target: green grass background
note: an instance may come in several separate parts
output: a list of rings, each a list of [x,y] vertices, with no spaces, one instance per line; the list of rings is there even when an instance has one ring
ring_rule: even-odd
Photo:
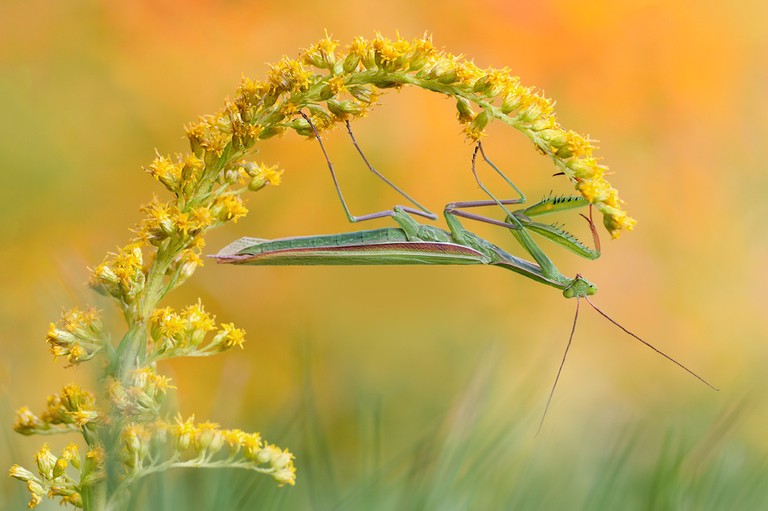
[[[474,58],[479,66],[505,67],[556,100],[561,124],[600,140],[600,153],[639,227],[616,242],[604,239],[604,257],[591,263],[552,247],[553,257],[564,274],[582,273],[600,286],[595,301],[624,324],[723,388],[716,394],[584,308],[573,350],[542,433],[534,434],[569,331],[574,305],[555,291],[493,268],[235,268],[207,264],[168,303],[180,307],[200,299],[221,321],[234,322],[248,331],[247,349],[207,360],[177,360],[161,368],[174,378],[182,414],[254,431],[297,453],[297,487],[275,489],[270,480],[242,472],[177,472],[146,481],[136,496],[135,508],[270,509],[758,509],[768,506],[766,372],[766,193],[768,180],[761,154],[768,136],[768,44],[763,3],[741,0],[724,8],[705,2],[457,2],[294,2],[68,2],[7,0],[0,5],[0,267],[4,268],[0,300],[0,466],[30,465],[42,438],[23,438],[10,431],[14,409],[26,404],[39,411],[47,396],[71,381],[91,384],[93,372],[51,363],[43,336],[63,308],[91,303],[101,307],[117,335],[120,318],[83,286],[91,267],[128,238],[141,204],[164,192],[141,168],[159,153],[185,151],[182,125],[219,108],[243,76],[264,77],[267,65],[329,34],[346,43],[358,34],[415,37],[431,31],[436,45]],[[463,141],[451,101],[420,90],[386,94],[370,117],[354,125],[358,139],[375,166],[438,212],[446,202],[482,198],[469,173],[470,146]],[[263,144],[255,158],[286,169],[283,185],[251,196],[249,217],[208,237],[209,253],[242,235],[266,237],[349,231],[316,144],[290,136]],[[492,157],[532,198],[569,189],[522,136],[505,126],[492,126],[484,145]],[[366,172],[340,129],[327,139],[354,213],[385,209],[400,200]],[[27,500],[22,484],[0,478],[0,507],[19,510]],[[480,234],[511,249],[513,240],[497,230],[473,226]],[[569,218],[568,228],[587,235],[581,223]]]

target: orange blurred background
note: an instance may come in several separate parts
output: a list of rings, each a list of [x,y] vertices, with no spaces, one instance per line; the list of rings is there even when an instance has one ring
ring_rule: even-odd
[[[42,410],[46,396],[72,380],[89,382],[93,373],[52,363],[43,337],[64,307],[96,303],[120,335],[116,312],[87,289],[88,269],[128,239],[140,205],[166,191],[141,170],[155,155],[186,151],[183,125],[220,108],[244,75],[263,79],[268,63],[297,53],[328,33],[345,44],[358,35],[414,38],[429,31],[436,46],[473,58],[479,66],[505,67],[555,100],[561,125],[600,140],[600,154],[638,227],[615,242],[604,235],[603,258],[591,263],[553,247],[549,251],[564,274],[583,273],[601,288],[594,300],[622,323],[723,388],[715,393],[620,332],[590,310],[583,309],[574,346],[539,443],[541,449],[592,449],[600,447],[598,432],[625,425],[669,431],[681,428],[703,437],[731,413],[738,417],[716,441],[765,451],[767,332],[765,315],[768,249],[765,233],[767,177],[759,150],[768,138],[768,8],[761,2],[742,0],[723,8],[709,2],[499,1],[416,3],[409,1],[263,2],[58,2],[9,0],[0,4],[0,158],[4,183],[0,190],[0,267],[4,268],[0,310],[0,389],[4,420],[0,465],[28,464],[41,439],[19,437],[10,431],[13,410],[23,405]],[[338,453],[356,449],[347,439],[355,419],[378,407],[386,440],[402,448],[447,412],[479,372],[488,371],[494,384],[489,406],[503,419],[505,407],[518,409],[533,435],[569,332],[574,305],[554,290],[492,268],[239,268],[207,264],[168,301],[179,308],[200,298],[221,322],[234,322],[249,333],[246,349],[205,360],[176,360],[162,367],[175,379],[181,413],[235,427],[263,429],[292,407],[310,384]],[[386,93],[370,117],[353,125],[358,140],[376,167],[436,212],[448,201],[482,199],[469,170],[471,147],[462,138],[451,100],[419,90]],[[210,254],[239,236],[275,237],[349,231],[381,225],[350,226],[343,217],[317,144],[291,135],[263,143],[254,159],[285,168],[283,185],[250,196],[248,218],[212,233],[207,242]],[[485,150],[533,200],[552,191],[569,192],[549,160],[538,155],[522,135],[501,124],[491,126]],[[359,214],[388,208],[401,200],[365,170],[340,128],[326,137],[352,211]],[[512,248],[513,238],[497,230],[467,225],[495,243]],[[1,481],[1,491],[23,492],[21,483]],[[585,235],[582,223],[569,218],[571,228]],[[279,445],[281,431],[264,431]]]

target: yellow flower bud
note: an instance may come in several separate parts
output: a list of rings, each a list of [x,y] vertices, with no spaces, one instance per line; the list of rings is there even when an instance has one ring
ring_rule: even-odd
[[[339,101],[334,99],[330,99],[326,103],[330,112],[340,118],[345,119],[350,115],[357,116],[361,115],[365,111],[359,103],[352,101]]]
[[[296,474],[295,473],[295,469],[287,468],[276,471],[272,475],[273,479],[281,486],[287,484],[292,486],[295,485]]]
[[[300,134],[303,133],[308,133],[306,132],[312,133],[311,127],[308,121],[302,117],[298,117],[285,124],[287,127],[296,131]]]
[[[365,103],[369,104],[373,102],[377,99],[377,93],[371,89],[367,87],[357,85],[359,86],[351,86],[347,89],[352,96],[359,101]]]
[[[206,422],[199,424],[196,437],[194,440],[194,447],[197,452],[206,451],[210,454],[217,452],[223,445],[223,436],[216,423]]]
[[[286,117],[285,113],[280,110],[271,111],[267,116],[260,120],[260,123],[264,125],[268,125],[277,123],[281,121]]]
[[[409,68],[412,71],[417,71],[425,67],[429,61],[429,56],[427,52],[417,50],[411,57]]]
[[[119,283],[119,279],[115,273],[110,266],[105,263],[103,263],[93,270],[92,271],[92,275],[94,279],[100,283],[111,285],[116,285]]]
[[[319,129],[330,124],[332,118],[330,113],[324,108],[320,105],[313,103],[307,104],[307,108],[310,112],[310,118],[313,124]]]
[[[216,453],[221,450],[225,442],[225,437],[221,431],[216,431],[213,435],[210,441],[208,446],[207,451],[212,454]]]
[[[319,92],[319,100],[326,101],[332,98],[336,95],[336,91],[334,89],[330,84],[326,84]]]
[[[539,119],[542,112],[538,104],[530,104],[524,108],[517,114],[516,119],[523,122],[527,123],[531,123]]]
[[[235,346],[238,346],[242,349],[245,338],[245,331],[236,327],[231,323],[221,324],[221,329],[214,337],[211,343],[211,346],[218,346],[220,351],[224,351],[230,349]]]
[[[302,60],[306,63],[322,69],[329,69],[333,67],[336,58],[334,52],[339,43],[327,37],[314,45],[302,55]]]
[[[62,458],[58,458],[56,462],[53,471],[53,477],[56,478],[61,476],[65,474],[66,469],[69,464],[67,460]]]
[[[69,346],[75,344],[77,341],[77,337],[73,334],[69,332],[56,328],[55,324],[51,323],[45,340],[51,344],[55,344],[61,346]]]
[[[35,479],[35,475],[30,471],[16,464],[11,466],[9,472],[9,476],[22,481],[29,481]]]
[[[62,456],[61,457],[71,462],[74,467],[79,470],[80,468],[80,458],[78,454],[78,448],[76,444],[70,443],[65,448],[62,452]]]
[[[490,119],[491,118],[486,110],[483,111],[476,115],[471,124],[471,127],[474,131],[481,132],[485,129]]]
[[[40,497],[46,496],[48,492],[40,483],[34,480],[27,481],[27,490],[32,494],[32,498],[28,507],[33,507],[40,503],[41,501]],[[31,504],[33,501],[37,502],[33,505]]]
[[[79,493],[73,493],[66,496],[61,499],[61,504],[70,504],[77,508],[83,508],[82,497]]]
[[[358,66],[360,65],[361,59],[360,55],[349,53],[345,58],[343,64],[343,69],[345,73],[351,73],[357,70]]]
[[[555,154],[558,158],[567,159],[574,155],[574,149],[568,145],[564,145],[555,150]]]
[[[279,126],[266,126],[259,134],[258,138],[262,141],[275,136],[280,135],[285,132],[285,127]]]
[[[245,459],[255,460],[260,463],[266,463],[260,460],[263,455],[261,436],[257,433],[249,434],[245,433],[243,436],[241,445],[243,449],[243,455],[247,458]]]
[[[293,457],[291,453],[287,451],[282,451],[281,453],[273,457],[270,464],[274,469],[281,470],[285,468],[290,464]]]
[[[574,177],[580,180],[588,180],[595,176],[597,170],[595,166],[588,163],[582,160],[570,160],[566,165],[573,173]]]
[[[486,97],[490,98],[495,97],[501,93],[504,85],[502,75],[498,72],[491,74],[487,74],[477,79],[473,85],[473,91],[481,94]]]
[[[45,478],[50,479],[53,477],[53,471],[57,460],[48,447],[47,444],[43,444],[43,447],[36,453],[35,458],[37,465],[39,474]]]
[[[458,111],[457,116],[459,123],[466,123],[470,122],[474,119],[475,115],[471,108],[468,100],[462,97],[458,97],[456,106]]]
[[[265,464],[271,464],[276,458],[282,454],[282,452],[279,448],[275,446],[267,443],[264,447],[257,452],[255,458],[258,463]]]

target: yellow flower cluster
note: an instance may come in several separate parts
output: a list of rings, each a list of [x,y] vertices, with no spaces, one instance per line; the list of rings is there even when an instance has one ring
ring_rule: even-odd
[[[213,355],[237,346],[242,348],[245,338],[244,330],[234,327],[232,323],[220,324],[217,329],[215,317],[206,312],[200,301],[196,304],[188,307],[180,313],[175,312],[171,307],[156,309],[151,316],[150,338],[153,344],[150,348],[149,360],[154,361],[165,358],[184,356],[192,356],[196,357]],[[212,338],[208,339],[208,333],[216,331]]]
[[[282,172],[277,168],[242,160],[259,137],[267,137],[263,126],[245,118],[236,104],[228,102],[220,113],[204,117],[186,130],[192,153],[170,157],[158,155],[145,169],[172,194],[168,200],[155,199],[141,209],[145,216],[136,228],[134,238],[91,270],[91,286],[104,295],[113,298],[121,307],[128,327],[117,346],[112,346],[95,310],[72,309],[63,313],[60,321],[49,326],[47,340],[55,357],[66,357],[72,366],[101,354],[106,357],[104,380],[109,408],[104,412],[97,410],[94,396],[74,385],[49,398],[46,410],[38,416],[27,407],[18,410],[14,427],[19,433],[26,434],[79,431],[90,448],[85,464],[99,464],[116,453],[100,449],[99,437],[113,438],[122,431],[125,423],[154,422],[160,416],[162,402],[171,385],[169,379],[156,373],[155,360],[176,356],[201,356],[215,354],[243,344],[246,333],[230,323],[217,325],[199,303],[179,313],[156,307],[166,294],[189,278],[203,262],[200,256],[206,231],[228,222],[235,222],[247,213],[241,194],[279,184]],[[47,480],[31,477],[19,467],[14,467],[13,475],[26,479],[35,505],[46,492],[62,496],[62,501],[92,508],[93,502],[76,494],[65,494],[65,487]],[[302,78],[301,66],[287,64],[272,69],[273,80],[290,88],[272,91],[279,94],[297,90],[309,77]],[[270,469],[270,473],[284,483],[286,466]],[[50,451],[42,450],[39,459],[51,461]],[[287,105],[282,108],[287,115],[295,114],[296,110]]]
[[[176,388],[170,384],[170,378],[159,374],[150,366],[146,366],[133,371],[127,381],[121,381],[111,377],[106,386],[106,393],[111,405],[123,420],[140,421],[155,420],[159,415],[162,402],[169,389]]]
[[[61,320],[55,324],[51,322],[46,338],[54,358],[66,357],[71,365],[80,363],[90,359],[103,349],[105,341],[102,329],[102,324],[95,308],[83,311],[78,308],[73,308],[62,313]]]
[[[27,435],[57,431],[80,430],[91,424],[102,422],[102,415],[97,409],[94,395],[74,384],[69,384],[63,388],[62,392],[48,397],[46,410],[41,413],[39,417],[30,411],[28,407],[23,407],[16,412],[16,418],[14,424],[14,430],[19,433]]]
[[[115,253],[110,253],[104,262],[91,271],[91,284],[93,288],[105,295],[114,297],[126,304],[133,303],[138,295],[144,290],[145,280],[143,265],[143,255],[140,243],[134,242],[120,249]]]
[[[29,508],[35,507],[41,503],[44,496],[51,498],[59,497],[61,505],[70,504],[76,507],[83,507],[78,482],[67,474],[67,469],[70,465],[77,471],[81,471],[81,460],[78,454],[78,448],[74,443],[66,446],[58,457],[53,454],[45,443],[35,456],[37,475],[18,465],[14,465],[10,468],[9,475],[14,478],[26,482],[31,498],[28,504]]]
[[[186,420],[178,416],[173,423],[158,421],[151,423],[132,423],[123,428],[121,438],[122,457],[128,473],[140,473],[156,466],[179,467],[219,467],[244,468],[270,475],[281,485],[295,485],[295,467],[293,463],[293,455],[288,451],[263,441],[259,433],[247,433],[238,429],[221,429],[218,424],[209,422],[195,423],[193,416]]]

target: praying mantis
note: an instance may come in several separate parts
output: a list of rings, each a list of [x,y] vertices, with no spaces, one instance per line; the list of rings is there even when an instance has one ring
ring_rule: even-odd
[[[242,238],[224,248],[213,257],[220,263],[243,265],[455,265],[480,264],[505,268],[538,282],[560,289],[565,297],[577,299],[576,311],[568,342],[539,424],[541,429],[572,343],[578,318],[580,301],[583,297],[595,310],[626,333],[678,366],[714,390],[719,390],[692,370],[622,326],[588,299],[597,292],[597,287],[578,273],[573,279],[563,275],[530,235],[534,232],[585,258],[597,259],[601,252],[596,230],[591,217],[581,215],[589,222],[596,248],[589,248],[576,238],[557,226],[536,221],[538,216],[589,206],[587,199],[575,196],[550,196],[528,207],[510,212],[503,222],[466,212],[460,208],[498,204],[507,211],[503,204],[522,204],[526,200],[521,191],[518,199],[498,200],[486,190],[493,200],[451,203],[445,207],[444,215],[449,231],[418,223],[408,214],[413,209],[397,206],[390,211],[359,217],[355,220],[390,216],[400,226],[339,234],[283,238],[274,240]],[[466,229],[459,220],[459,216],[505,226],[536,262],[534,263],[517,257]],[[474,164],[476,155],[483,149],[478,144],[473,155],[473,172],[477,178]],[[345,209],[349,213],[334,175],[334,182]]]
[[[486,155],[480,142],[476,143],[471,162],[471,170],[478,185],[491,200],[452,202],[445,206],[444,215],[449,231],[417,222],[410,214],[435,220],[437,216],[412,198],[374,168],[362,152],[352,132],[349,122],[345,121],[349,137],[368,169],[416,207],[396,206],[391,209],[358,216],[352,215],[341,190],[332,164],[319,134],[309,118],[300,112],[311,128],[321,148],[340,202],[349,221],[353,223],[390,216],[400,226],[328,235],[293,237],[272,240],[242,238],[227,246],[213,257],[220,263],[243,265],[471,265],[480,264],[505,268],[540,283],[560,289],[566,298],[576,298],[576,309],[568,341],[538,426],[541,430],[573,341],[582,297],[601,315],[629,335],[679,367],[714,390],[718,389],[689,368],[624,327],[596,306],[589,298],[597,292],[597,287],[579,273],[572,279],[561,273],[530,234],[535,233],[584,258],[596,260],[601,252],[599,238],[591,216],[591,206],[586,199],[576,196],[550,196],[530,206],[514,211],[508,210],[507,205],[522,205],[526,203],[525,195]],[[516,257],[465,228],[457,217],[488,223],[506,228],[536,263]],[[590,206],[590,217],[580,214],[589,224],[595,248],[588,247],[575,237],[556,225],[535,221],[540,216]],[[476,167],[477,154],[519,195],[512,199],[498,199],[480,180]],[[502,221],[464,210],[493,205],[500,207],[507,217]]]

